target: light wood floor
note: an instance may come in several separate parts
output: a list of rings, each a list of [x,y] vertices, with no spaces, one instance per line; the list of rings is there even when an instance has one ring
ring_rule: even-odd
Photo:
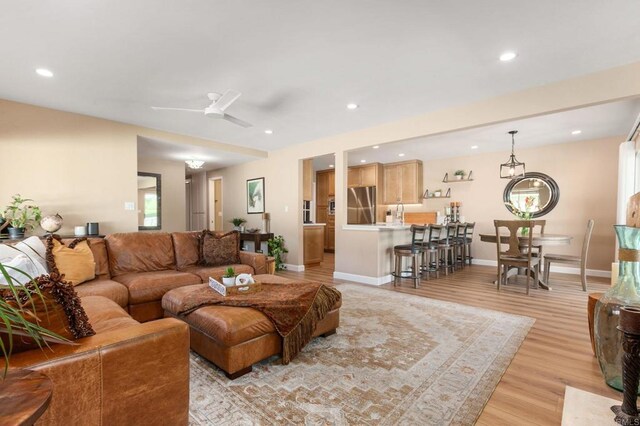
[[[590,345],[586,313],[587,293],[583,292],[577,276],[552,273],[550,281],[552,291],[532,290],[530,297],[524,294],[524,281],[507,286],[498,293],[492,282],[495,278],[496,270],[491,267],[473,265],[446,277],[421,282],[419,289],[414,289],[409,279],[396,288],[389,284],[382,287],[390,290],[536,318],[535,323],[490,399],[478,421],[479,425],[522,425],[527,424],[556,425],[561,423],[564,391],[567,385],[620,400],[622,396],[605,385]],[[333,279],[333,256],[327,255],[325,263],[301,273],[285,271],[278,273],[284,276],[310,279],[335,284],[347,281]],[[604,291],[608,288],[609,279],[599,278],[589,278],[589,292]]]

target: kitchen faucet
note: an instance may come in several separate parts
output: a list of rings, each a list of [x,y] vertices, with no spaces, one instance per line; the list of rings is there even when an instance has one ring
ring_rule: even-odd
[[[404,224],[404,205],[402,202],[398,202],[398,203],[396,206],[396,218],[400,223],[401,225]],[[400,209],[401,207],[401,211]]]

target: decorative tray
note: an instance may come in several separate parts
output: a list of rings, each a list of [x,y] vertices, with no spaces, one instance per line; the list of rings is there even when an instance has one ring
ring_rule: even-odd
[[[223,296],[227,296],[247,294],[255,293],[261,291],[261,282],[256,282],[248,284],[230,286],[226,286],[213,278],[209,277],[209,286],[215,291]]]

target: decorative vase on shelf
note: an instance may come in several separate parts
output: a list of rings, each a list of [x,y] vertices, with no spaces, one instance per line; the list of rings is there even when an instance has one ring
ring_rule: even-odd
[[[622,333],[617,329],[619,322],[620,308],[624,306],[633,306],[640,307],[640,228],[636,228],[617,224],[615,228],[619,243],[619,275],[616,284],[609,289],[596,304],[594,320],[595,348],[599,364],[606,383],[611,387],[619,391],[623,391],[622,374]]]

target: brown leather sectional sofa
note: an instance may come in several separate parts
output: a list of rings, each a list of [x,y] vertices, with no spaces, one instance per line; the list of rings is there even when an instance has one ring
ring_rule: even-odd
[[[96,279],[75,286],[96,335],[75,341],[76,345],[52,345],[50,350],[32,350],[15,354],[11,358],[11,368],[28,368],[44,372],[54,382],[54,391],[50,406],[38,423],[44,425],[162,425],[186,425],[188,421],[189,393],[189,326],[181,320],[163,317],[161,298],[170,289],[204,282],[210,276],[220,278],[226,266],[211,268],[197,266],[198,254],[197,232],[176,233],[131,233],[111,234],[104,239],[91,239],[90,244],[96,263]],[[241,264],[232,265],[236,271],[258,274],[266,273],[266,258],[263,254],[240,252]]]

